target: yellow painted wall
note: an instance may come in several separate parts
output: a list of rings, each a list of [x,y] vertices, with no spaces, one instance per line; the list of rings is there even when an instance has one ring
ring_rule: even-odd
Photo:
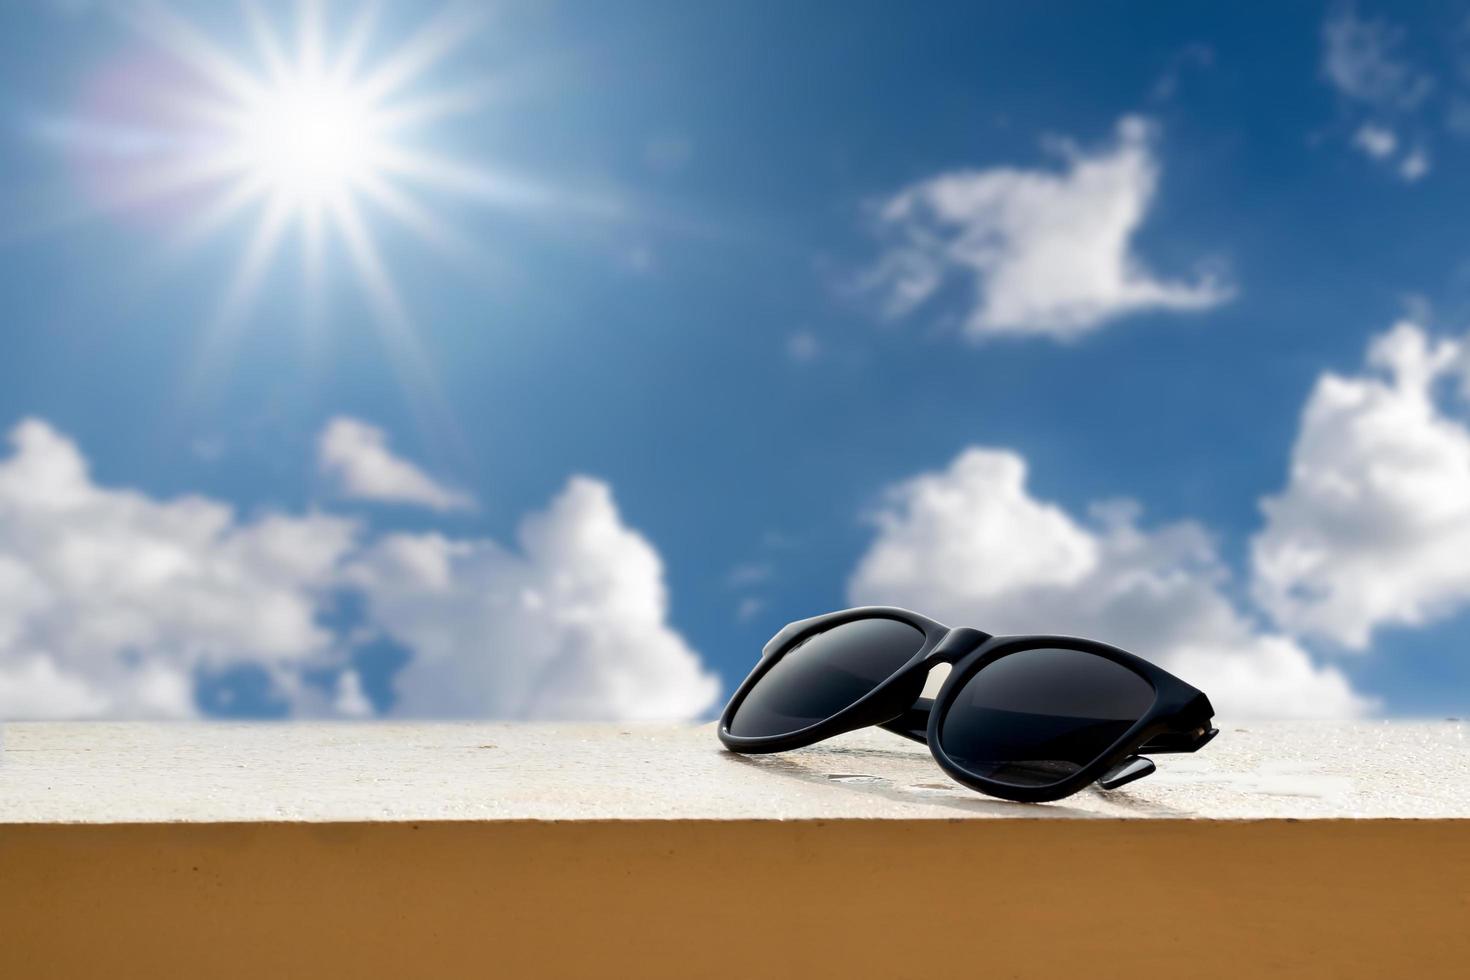
[[[354,824],[0,825],[0,977],[411,978],[439,976],[691,978],[998,977],[1470,977],[1470,821],[1229,822],[1072,820],[884,821],[831,822],[642,822]]]

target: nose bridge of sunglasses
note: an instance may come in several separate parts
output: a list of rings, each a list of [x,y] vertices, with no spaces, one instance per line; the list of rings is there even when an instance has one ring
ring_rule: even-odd
[[[925,659],[925,663],[930,667],[942,663],[953,663],[972,651],[991,638],[990,634],[968,627],[958,627],[950,630],[930,652]]]

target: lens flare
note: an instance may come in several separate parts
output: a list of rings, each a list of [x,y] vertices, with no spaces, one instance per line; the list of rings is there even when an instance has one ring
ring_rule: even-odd
[[[171,230],[170,266],[230,226],[249,222],[239,259],[204,333],[195,389],[208,389],[214,371],[230,362],[235,337],[293,235],[299,236],[308,325],[324,302],[323,270],[336,258],[344,263],[383,337],[389,358],[411,398],[433,398],[434,384],[410,316],[377,240],[384,224],[396,228],[482,282],[494,258],[457,231],[428,202],[458,199],[480,206],[525,211],[564,209],[597,217],[613,213],[601,201],[580,197],[471,161],[442,156],[426,144],[436,125],[480,110],[499,94],[496,77],[474,76],[446,87],[429,84],[445,71],[450,56],[483,28],[484,7],[446,6],[400,40],[379,43],[379,5],[371,0],[329,33],[321,3],[308,0],[296,4],[294,29],[284,31],[250,0],[243,6],[244,29],[218,41],[162,4],[145,2],[118,9],[147,47],[100,71],[78,114],[43,119],[37,136],[61,146],[75,162],[91,203],[48,218],[43,227],[84,220],[98,213],[132,213]]]

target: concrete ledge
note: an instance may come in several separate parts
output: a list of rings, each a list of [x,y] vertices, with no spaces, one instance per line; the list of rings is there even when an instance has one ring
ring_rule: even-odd
[[[1050,807],[1009,804],[950,789],[921,748],[880,733],[854,735],[808,751],[744,761],[721,752],[709,727],[291,726],[8,725],[0,785],[0,972],[7,977],[635,976],[639,977],[1010,976],[1462,976],[1470,952],[1470,749],[1461,724],[1228,727],[1198,759],[1160,759],[1160,774],[1110,795],[1092,791]]]
[[[1331,723],[1229,725],[1205,751],[1193,756],[1159,756],[1159,773],[1112,793],[1089,791],[1049,805],[1018,804],[985,797],[949,781],[922,746],[877,730],[850,734],[800,752],[742,757],[723,751],[711,726],[671,726],[464,724],[399,725],[15,724],[4,726],[0,765],[0,824],[303,821],[325,822],[562,820],[903,819],[1104,817],[1197,819],[1470,818],[1470,723]]]

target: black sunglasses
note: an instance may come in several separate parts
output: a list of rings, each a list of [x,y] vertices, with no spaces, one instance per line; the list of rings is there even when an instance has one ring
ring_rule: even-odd
[[[1058,800],[1094,782],[1110,790],[1154,772],[1155,765],[1139,753],[1195,752],[1216,735],[1211,704],[1205,694],[1138,656],[1097,641],[1061,636],[995,636],[966,627],[952,629],[914,612],[894,607],[862,607],[790,623],[766,644],[760,662],[742,683],[721,715],[719,737],[731,751],[765,754],[803,747],[840,733],[874,725],[928,745],[936,761],[954,780],[993,796],[1029,802]],[[947,662],[953,669],[935,699],[921,698],[929,670]]]

